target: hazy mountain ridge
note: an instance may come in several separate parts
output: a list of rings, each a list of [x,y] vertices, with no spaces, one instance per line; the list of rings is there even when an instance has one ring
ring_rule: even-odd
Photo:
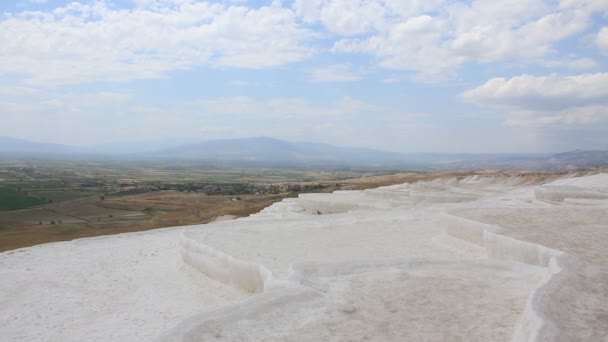
[[[372,163],[400,162],[404,159],[402,154],[371,149],[339,147],[327,144],[304,142],[291,142],[265,137],[224,140],[213,140],[174,148],[155,154],[161,157],[169,157],[202,160],[216,160],[233,161],[238,160],[264,162],[339,162]]]
[[[84,153],[85,149],[83,148],[66,145],[38,142],[15,138],[0,136],[0,153],[5,154],[18,154],[22,153],[26,154],[35,153],[66,154]]]
[[[476,161],[472,160],[447,164],[448,168],[469,169],[479,168],[498,169],[524,169],[539,170],[543,169],[548,170],[570,170],[579,168],[608,166],[608,150],[602,150],[588,151],[576,150],[574,151],[550,154],[540,157],[522,157],[487,160],[480,160]]]
[[[604,166],[608,165],[608,150],[583,151],[579,150],[554,154],[511,153],[507,154],[480,154],[462,153],[458,154],[440,153],[397,153],[364,148],[341,147],[323,143],[303,142],[292,142],[266,137],[212,140],[175,146],[176,143],[152,143],[147,150],[142,150],[143,143],[138,143],[137,148],[121,147],[119,143],[87,148],[56,144],[50,144],[0,136],[0,156],[19,158],[61,159],[66,158],[134,160],[175,160],[266,164],[273,165],[358,166],[391,167],[440,170],[447,169],[546,169],[565,170],[574,168]],[[166,148],[153,149],[162,146]]]
[[[575,151],[560,153],[556,154],[548,158],[548,162],[552,164],[559,165],[588,166],[594,166],[608,163],[608,150],[599,150],[587,151],[577,150]]]

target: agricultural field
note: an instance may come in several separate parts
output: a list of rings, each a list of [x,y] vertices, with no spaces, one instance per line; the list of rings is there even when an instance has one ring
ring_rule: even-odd
[[[18,191],[15,189],[10,187],[0,186],[0,210],[14,210],[26,208],[44,204],[47,203],[43,200],[32,196],[26,193]]]
[[[342,169],[317,170],[304,168],[296,169],[233,165],[218,165],[178,163],[126,162],[44,161],[0,160],[0,251],[49,242],[69,240],[78,238],[210,222],[218,217],[228,215],[237,217],[250,215],[277,201],[306,192],[327,192],[343,188],[364,188],[369,184],[391,183],[391,179],[385,179],[387,171]]]

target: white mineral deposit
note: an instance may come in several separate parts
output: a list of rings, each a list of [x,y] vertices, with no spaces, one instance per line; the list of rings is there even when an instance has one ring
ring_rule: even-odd
[[[360,191],[340,191],[330,194],[305,194],[279,202],[248,218],[218,220],[210,224],[52,243],[0,253],[0,341],[181,341],[608,341],[608,174],[583,175],[571,173],[545,179],[523,176],[474,176],[398,185]]]

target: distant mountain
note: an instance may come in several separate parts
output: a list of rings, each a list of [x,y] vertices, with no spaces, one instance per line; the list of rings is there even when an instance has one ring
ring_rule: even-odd
[[[31,155],[43,155],[47,154],[60,155],[66,155],[82,153],[86,151],[85,149],[71,146],[56,144],[36,142],[27,140],[9,137],[0,137],[0,154],[9,155],[20,155],[24,154]]]
[[[135,141],[117,141],[99,145],[89,148],[95,153],[107,155],[117,155],[136,154],[151,153],[165,150],[179,146],[196,143],[197,141],[193,139],[182,139],[178,140],[157,140]]]
[[[266,163],[338,163],[371,165],[376,164],[404,164],[406,161],[403,154],[370,149],[339,147],[327,144],[302,142],[292,142],[264,137],[223,140],[212,140],[195,144],[185,145],[165,150],[154,154],[160,158],[171,158],[195,160],[230,161],[236,161]]]
[[[0,137],[0,156],[33,158],[58,159],[143,160],[174,160],[210,162],[251,163],[273,166],[296,166],[301,165],[338,167],[342,166],[373,167],[386,169],[431,170],[497,169],[566,170],[585,167],[608,166],[608,150],[588,151],[575,151],[553,154],[456,154],[434,153],[396,153],[363,148],[340,147],[327,144],[306,142],[292,142],[264,137],[215,140],[177,145],[179,141],[162,141],[135,143],[121,142],[88,148],[82,148],[64,145],[35,142],[7,137]]]
[[[573,168],[584,167],[601,166],[608,165],[608,150],[601,150],[587,151],[578,150],[555,154],[547,158],[546,162],[552,166],[566,169]]]
[[[501,158],[485,159],[469,159],[458,162],[448,163],[443,166],[453,169],[473,169],[477,168],[502,169],[507,169],[554,170],[568,170],[589,167],[608,167],[608,150],[587,151],[577,150],[557,154],[518,156]]]

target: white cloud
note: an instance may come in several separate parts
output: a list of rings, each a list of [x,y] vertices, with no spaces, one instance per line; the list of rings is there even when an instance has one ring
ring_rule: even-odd
[[[547,67],[590,68],[596,64],[584,56],[573,55],[570,50],[564,57],[557,43],[565,39],[585,35],[592,26],[594,16],[608,13],[608,2],[600,0],[537,0],[523,1],[501,0],[475,0],[464,2],[437,0],[296,0],[291,3],[274,0],[271,5],[254,6],[247,1],[224,0],[217,2],[185,0],[135,0],[135,9],[121,9],[108,0],[73,2],[48,11],[27,11],[6,15],[0,19],[0,73],[25,74],[29,83],[46,84],[78,83],[94,81],[124,81],[164,77],[172,70],[185,70],[199,66],[223,66],[243,68],[266,68],[306,60],[330,44],[334,53],[358,53],[371,55],[384,68],[413,71],[422,80],[443,80],[456,76],[459,67],[467,63],[507,62],[519,65],[535,64]],[[596,37],[597,46],[608,51],[608,28],[603,28]]]
[[[383,80],[383,83],[400,83],[402,80],[400,78],[396,77],[388,77]]]
[[[546,76],[539,76],[521,75],[510,79],[500,78],[494,78],[489,80],[484,84],[463,94],[463,99],[483,105],[503,107],[507,109],[507,115],[505,123],[511,125],[560,125],[587,124],[608,119],[608,73],[597,73],[571,76],[550,75]]]
[[[247,80],[234,80],[229,83],[234,86],[245,87],[247,86],[252,87],[272,87],[274,83],[270,82],[255,82]]]
[[[336,52],[357,53],[370,53],[378,57],[380,65],[387,68],[417,71],[424,74],[431,75],[445,74],[461,63],[461,58],[453,56],[445,49],[441,47],[442,31],[443,24],[441,20],[427,15],[421,15],[393,25],[388,31],[362,39],[343,39],[335,43],[332,50]]]
[[[596,38],[596,42],[599,48],[603,50],[606,53],[608,53],[608,26],[601,28]]]
[[[551,1],[537,0],[525,2],[477,0],[465,4],[441,1],[353,0],[333,0],[295,1],[290,9],[276,4],[255,9],[242,6],[228,6],[232,1],[216,4],[183,0],[136,0],[137,8],[133,10],[118,9],[104,1],[88,4],[72,3],[48,12],[25,12],[5,16],[0,22],[0,35],[4,38],[0,50],[0,72],[25,74],[29,82],[41,84],[76,83],[101,80],[108,81],[128,81],[134,79],[162,77],[171,70],[192,68],[198,65],[213,65],[249,68],[262,68],[303,60],[314,54],[313,41],[320,36],[300,23],[320,23],[338,38],[331,51],[347,53],[366,53],[375,56],[380,65],[387,68],[416,71],[422,80],[441,80],[455,75],[458,67],[468,62],[496,62],[535,63],[549,68],[560,67],[582,69],[595,67],[597,63],[591,59],[574,55],[560,56],[553,45],[558,41],[585,32],[591,21],[590,15],[595,11],[605,11],[608,7],[600,1],[562,1],[557,5]],[[311,70],[311,79],[316,82],[331,81],[352,81],[361,79],[361,72],[350,66],[335,63],[327,67]],[[608,50],[608,26],[597,33],[596,42],[601,49]]]
[[[321,22],[330,32],[342,35],[354,35],[368,32],[379,29],[384,25],[387,10],[380,1],[358,0],[295,0],[292,6],[298,15],[302,17],[306,22]]]
[[[249,81],[241,80],[235,80],[231,82],[232,85],[239,86],[246,86],[250,85],[250,83]]]
[[[104,1],[85,4],[75,2],[55,9],[51,12],[23,12],[13,15],[6,15],[0,22],[0,37],[4,37],[0,46],[0,72],[25,74],[29,83],[47,84],[76,83],[91,81],[126,81],[134,79],[157,78],[172,70],[186,69],[199,65],[211,65],[247,68],[263,68],[302,60],[309,57],[315,51],[305,43],[315,35],[311,31],[297,26],[295,13],[290,9],[278,7],[262,7],[254,9],[248,7],[185,1],[142,1],[138,2],[139,7],[133,10],[119,9]]]
[[[569,58],[567,57],[562,59],[556,60],[545,60],[540,62],[543,66],[551,68],[558,67],[562,67],[570,69],[589,69],[593,68],[597,66],[597,62],[590,58]]]
[[[436,1],[426,2],[402,2],[385,0],[376,2],[385,6],[384,24],[373,26],[377,29],[362,37],[351,38],[345,37],[336,41],[331,51],[345,53],[365,53],[377,57],[381,66],[392,69],[409,70],[419,72],[419,79],[443,79],[453,77],[458,67],[468,62],[480,63],[503,62],[549,66],[562,61],[561,66],[573,68],[587,68],[593,63],[587,58],[576,56],[561,56],[556,43],[564,39],[583,34],[591,27],[593,13],[604,11],[603,7],[594,2],[584,1],[558,4],[547,0],[518,1],[500,0],[474,0],[469,3]],[[320,11],[326,6],[328,2],[321,2]]]
[[[193,104],[201,115],[229,115],[252,118],[302,119],[313,118],[348,117],[356,116],[361,114],[380,111],[383,108],[349,97],[345,97],[328,104],[321,105],[312,103],[312,102],[303,98],[274,98],[266,100],[258,100],[245,96],[240,96],[199,101]]]
[[[505,120],[505,124],[511,126],[548,126],[575,125],[596,124],[601,121],[608,129],[608,106],[602,105],[592,105],[553,111],[529,110],[517,110],[509,113]]]
[[[414,17],[427,12],[432,11],[443,6],[446,0],[411,0],[407,1],[397,0],[385,0],[384,3],[387,8],[392,12],[397,14],[402,17]]]
[[[0,84],[0,96],[6,96],[10,97],[15,98],[23,96],[29,96],[35,94],[39,92],[37,89],[29,87],[18,86],[14,85],[4,85]]]
[[[464,98],[476,102],[486,104],[496,104],[512,106],[523,108],[541,108],[570,107],[599,102],[608,102],[608,73],[597,73],[571,76],[552,75],[546,76],[539,76],[521,75],[510,79],[500,78],[494,78],[489,80],[483,85],[463,94]]]
[[[363,72],[356,70],[355,71],[351,65],[343,64],[333,64],[325,67],[315,68],[310,70],[310,78],[312,82],[349,82],[361,80],[363,77]]]

